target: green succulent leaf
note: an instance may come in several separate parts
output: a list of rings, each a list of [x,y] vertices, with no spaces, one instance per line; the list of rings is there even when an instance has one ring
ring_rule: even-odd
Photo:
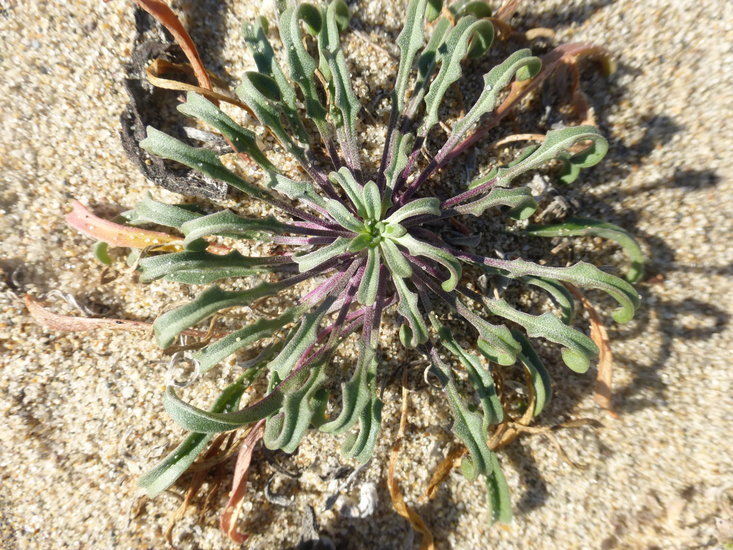
[[[426,215],[439,216],[441,212],[440,206],[440,202],[437,198],[430,197],[417,199],[407,203],[388,217],[385,221],[390,224],[398,224],[407,219],[418,216]]]
[[[425,105],[425,115],[417,135],[425,136],[438,121],[438,110],[445,94],[450,86],[460,78],[462,73],[461,64],[462,59],[468,54],[470,42],[475,36],[490,44],[493,39],[493,25],[487,20],[477,20],[470,15],[459,20],[446,38],[444,51],[439,52],[441,66],[430,87],[424,99]]]
[[[385,260],[388,268],[392,274],[395,280],[400,279],[409,278],[412,274],[412,268],[403,255],[399,250],[394,242],[390,239],[385,239],[380,242],[380,248],[382,256]]]
[[[180,476],[184,474],[206,447],[213,437],[211,433],[192,433],[157,465],[138,480],[138,485],[145,490],[149,498],[153,498],[171,486]],[[209,411],[215,413],[226,413],[235,410],[247,385],[239,381],[225,388]]]
[[[237,152],[246,154],[259,165],[266,170],[277,171],[276,167],[268,160],[257,144],[256,136],[253,132],[242,127],[234,121],[214,104],[197,93],[189,92],[187,96],[187,101],[177,107],[178,111],[187,116],[200,120],[217,129],[226,138],[231,142]]]
[[[191,327],[213,315],[223,309],[247,305],[260,298],[275,294],[288,286],[289,282],[285,280],[278,283],[262,283],[248,290],[240,291],[226,291],[215,285],[202,292],[197,298],[187,304],[167,312],[158,317],[153,325],[157,341],[161,348],[166,348],[171,345],[180,332]]]
[[[350,430],[359,419],[366,409],[371,408],[373,397],[373,390],[376,385],[376,377],[377,363],[375,350],[365,345],[362,349],[355,371],[350,380],[342,385],[342,407],[338,416],[320,426],[320,430],[329,433],[340,434]]]
[[[315,59],[309,54],[304,44],[300,26],[301,21],[305,23],[309,33],[316,36],[321,31],[323,23],[320,9],[310,3],[302,3],[288,8],[280,15],[279,27],[280,37],[284,46],[290,70],[290,77],[299,87],[304,97],[305,107],[308,118],[314,121],[322,136],[328,135],[325,125],[326,109],[320,101],[315,75],[319,66]]]
[[[223,360],[241,349],[248,347],[263,339],[270,337],[290,323],[294,322],[307,311],[307,307],[299,306],[287,310],[281,315],[273,319],[260,319],[249,325],[215,341],[195,353],[193,357],[199,364],[199,373],[203,374]]]
[[[627,282],[617,277],[604,272],[592,265],[585,262],[580,262],[568,267],[555,267],[543,266],[523,260],[504,261],[500,260],[493,260],[492,265],[506,271],[508,276],[517,278],[530,275],[567,282],[582,288],[590,288],[604,291],[617,301],[620,307],[613,312],[612,316],[615,321],[622,324],[631,320],[640,303],[640,299],[636,290]]]
[[[533,415],[536,416],[540,414],[551,398],[552,394],[551,379],[542,361],[534,349],[530,341],[524,334],[519,331],[512,331],[513,336],[522,344],[522,350],[518,355],[519,360],[528,373],[531,380],[535,399]]]
[[[295,89],[285,75],[275,56],[274,51],[266,35],[267,20],[260,16],[253,24],[244,24],[243,29],[243,35],[256,63],[258,71],[272,78],[278,86],[282,101],[282,110],[290,125],[294,129],[300,143],[308,143],[307,132],[301,120],[297,110],[297,95]]]
[[[373,305],[376,299],[378,290],[381,259],[380,249],[377,247],[371,247],[367,249],[367,261],[365,269],[357,291],[357,298],[360,303],[367,306]]]
[[[264,241],[269,241],[271,235],[289,232],[289,227],[270,216],[261,218],[244,218],[228,210],[223,210],[218,212],[197,218],[184,223],[181,228],[186,237],[184,244],[206,236],[215,235]]]
[[[147,192],[145,198],[132,210],[122,213],[128,224],[136,225],[150,223],[178,229],[185,223],[195,219],[203,215],[195,205],[171,205],[154,200]]]
[[[278,265],[273,263],[269,257],[245,257],[235,250],[225,255],[212,254],[204,251],[188,251],[148,257],[140,260],[139,265],[142,273],[140,278],[141,282],[147,282],[161,278],[191,284],[205,284],[218,280],[228,278],[243,277],[271,272],[277,269]]]
[[[494,182],[493,188],[500,187],[506,187],[518,176],[530,170],[535,169],[552,160],[562,158],[578,168],[594,166],[603,158],[608,148],[608,143],[596,128],[592,126],[578,126],[565,128],[549,132],[541,145],[524,151],[520,162],[512,163],[505,167],[498,168],[493,178]],[[485,204],[488,200],[488,196],[460,207],[462,211],[471,212],[475,211],[483,212]],[[572,154],[567,152],[572,146],[588,143],[582,151]]]
[[[324,30],[319,34],[319,51],[328,65],[330,74],[329,85],[331,100],[331,117],[334,121],[344,154],[351,162],[356,164],[353,168],[359,167],[359,151],[356,135],[356,126],[361,105],[352,88],[350,76],[344,55],[340,45],[339,32],[339,22],[348,17],[348,8],[342,0],[333,0],[326,9]]]
[[[296,255],[292,258],[297,264],[301,273],[314,269],[325,262],[347,251],[351,243],[349,239],[339,237],[330,244],[323,247],[302,255]]]
[[[492,522],[498,521],[507,522],[511,520],[511,507],[508,494],[508,487],[495,454],[487,446],[488,434],[485,429],[484,419],[480,413],[471,410],[463,400],[454,381],[450,368],[439,357],[433,356],[433,363],[439,370],[447,381],[444,388],[454,418],[453,431],[468,450],[469,456],[463,459],[461,466],[462,474],[471,481],[480,475],[484,476],[487,489],[488,503],[490,507]]]
[[[599,351],[594,342],[586,335],[564,324],[556,317],[549,312],[538,316],[527,314],[514,308],[502,299],[491,299],[485,298],[484,303],[488,310],[493,314],[504,318],[523,326],[530,337],[541,337],[564,346],[562,353],[563,360],[568,367],[577,372],[586,372],[590,365],[590,361],[598,357]]]
[[[483,429],[487,434],[490,426],[502,422],[504,418],[504,411],[496,391],[493,379],[490,372],[486,369],[477,356],[468,352],[456,341],[452,331],[438,322],[436,316],[431,314],[430,321],[437,333],[439,343],[461,362],[468,374],[469,379],[477,394],[483,413]]]
[[[353,458],[362,463],[366,462],[372,457],[377,438],[381,427],[381,414],[384,403],[376,396],[376,389],[373,389],[370,403],[364,408],[359,416],[359,429],[357,433],[352,433],[347,436],[342,446],[342,455],[346,458]]]
[[[316,411],[315,395],[326,380],[326,375],[323,369],[323,365],[319,364],[311,368],[308,377],[301,387],[286,394],[281,407],[280,412],[268,418],[265,427],[263,441],[268,449],[280,449],[288,453],[295,452],[310,425]]]
[[[472,126],[477,123],[484,114],[491,112],[496,108],[500,92],[510,84],[512,79],[525,80],[536,75],[541,70],[541,61],[536,57],[532,56],[530,49],[523,49],[514,53],[484,76],[484,86],[481,94],[466,116],[453,126],[452,132],[443,148],[445,150],[451,150]]]
[[[283,108],[283,104],[280,100],[281,94],[280,89],[276,81],[265,74],[249,71],[242,76],[242,81],[235,91],[242,100],[252,111],[260,122],[271,131],[291,155],[297,159],[301,164],[305,164],[305,150],[293,140],[289,131],[281,124],[281,118],[287,119],[287,114]]]
[[[424,0],[410,0],[407,7],[404,25],[397,39],[397,44],[401,52],[394,88],[392,94],[392,107],[395,117],[404,110],[405,95],[411,72],[417,54],[424,42],[424,19],[428,2]]]
[[[537,207],[537,204],[528,187],[520,187],[512,189],[508,189],[500,187],[494,187],[487,196],[480,200],[468,204],[455,207],[455,211],[462,214],[470,214],[475,216],[479,216],[489,209],[498,206],[509,206],[512,210],[512,214],[519,219],[526,219],[534,213]]]
[[[329,180],[343,189],[356,210],[359,216],[366,217],[366,207],[364,203],[364,198],[362,186],[357,182],[352,173],[348,168],[342,167],[338,171],[329,173]]]
[[[393,281],[399,297],[399,301],[397,309],[398,313],[405,319],[410,329],[408,341],[407,345],[413,348],[428,341],[428,331],[426,323],[419,310],[418,303],[418,296],[408,288],[403,278],[396,276]]]
[[[364,227],[364,223],[354,216],[347,208],[344,204],[334,199],[328,199],[326,202],[326,210],[337,223],[343,228],[356,233],[361,232]]]
[[[453,291],[456,287],[461,277],[462,271],[460,262],[451,254],[442,249],[415,238],[408,234],[405,234],[394,241],[404,247],[414,256],[422,256],[430,259],[444,266],[449,271],[449,278],[441,284],[442,288],[447,292]]]
[[[534,277],[528,276],[521,279],[525,283],[542,289],[549,293],[553,300],[560,310],[562,314],[562,321],[566,324],[570,324],[573,318],[575,309],[575,301],[572,295],[562,283],[549,278]]]
[[[147,131],[147,138],[140,142],[140,147],[150,153],[160,157],[178,162],[194,170],[205,174],[211,177],[225,182],[253,197],[263,199],[268,198],[265,192],[259,188],[249,183],[226,168],[212,151],[202,148],[196,148],[185,144],[179,140],[148,126]]]
[[[644,255],[638,243],[629,232],[616,225],[589,218],[571,218],[560,224],[552,225],[529,225],[525,231],[530,235],[546,237],[560,237],[592,235],[612,240],[621,245],[631,260],[631,266],[625,277],[631,283],[637,282],[643,277],[645,260]]]
[[[268,187],[284,195],[293,200],[300,201],[320,209],[325,209],[325,200],[314,189],[312,183],[305,181],[296,181],[277,173],[270,172],[267,175],[269,179],[267,183]]]

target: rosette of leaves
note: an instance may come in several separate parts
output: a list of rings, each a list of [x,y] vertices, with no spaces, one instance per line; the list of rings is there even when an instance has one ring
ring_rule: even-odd
[[[174,420],[192,434],[140,482],[152,497],[171,485],[201,453],[214,435],[265,420],[264,443],[269,448],[293,452],[310,428],[343,438],[342,455],[364,462],[371,457],[380,428],[383,405],[378,388],[388,374],[380,371],[379,342],[386,314],[396,313],[401,344],[428,357],[453,413],[453,432],[469,452],[461,464],[464,475],[485,480],[492,520],[507,521],[512,517],[507,486],[498,459],[487,443],[494,427],[507,418],[494,380],[498,369],[518,363],[526,373],[535,416],[541,412],[551,394],[550,378],[530,340],[543,339],[561,346],[563,362],[574,371],[584,373],[600,352],[592,340],[571,325],[574,302],[564,283],[604,292],[619,304],[611,315],[619,324],[631,320],[640,300],[630,283],[584,262],[562,268],[478,255],[444,238],[441,230],[451,218],[489,215],[528,219],[538,206],[522,175],[553,162],[561,166],[560,181],[571,183],[582,169],[599,163],[608,143],[594,126],[567,127],[549,132],[541,143],[527,148],[515,159],[478,177],[453,197],[425,196],[423,184],[458,153],[469,134],[496,110],[503,93],[513,82],[530,80],[541,70],[541,61],[527,49],[517,51],[483,75],[483,90],[464,116],[449,129],[442,145],[427,164],[418,162],[421,149],[440,122],[441,108],[449,88],[462,77],[462,60],[481,56],[493,45],[494,29],[484,3],[459,3],[446,13],[436,0],[410,0],[398,43],[400,54],[383,154],[376,173],[369,175],[362,165],[358,132],[361,105],[353,90],[339,36],[349,25],[349,12],[342,0],[324,6],[296,2],[281,6],[278,23],[283,55],[278,57],[269,41],[266,21],[261,19],[243,29],[258,70],[245,73],[236,93],[255,117],[299,165],[307,178],[291,178],[271,162],[254,134],[202,96],[192,92],[177,110],[220,133],[235,153],[248,157],[261,168],[262,179],[251,182],[226,167],[212,150],[196,148],[150,127],[141,146],[150,153],[182,164],[225,183],[278,212],[272,217],[248,218],[226,209],[208,215],[186,206],[167,205],[148,198],[126,216],[130,224],[157,224],[181,231],[185,250],[152,254],[139,260],[142,281],[165,279],[193,285],[209,285],[193,301],[163,314],[154,323],[156,339],[163,349],[172,346],[182,332],[227,309],[249,305],[309,280],[316,285],[277,317],[264,317],[202,347],[193,356],[202,375],[240,350],[265,348],[207,411],[187,403],[169,386],[163,404]],[[522,312],[499,295],[480,292],[464,273],[466,265],[493,278],[517,280],[548,292],[562,314]],[[562,226],[530,227],[529,233],[541,236],[589,234],[613,238],[628,248],[635,244],[621,228],[591,220],[576,220]],[[327,394],[327,367],[340,345],[352,334],[358,334],[358,358],[337,396]],[[246,256],[234,250],[222,255],[209,244],[218,237],[277,243],[286,252],[271,256]],[[267,394],[257,401],[239,405],[246,387],[259,377],[267,378]],[[247,290],[225,290],[225,280],[243,277],[257,279]],[[631,280],[639,276],[641,258],[637,254]],[[453,333],[458,322],[464,326],[459,338]]]

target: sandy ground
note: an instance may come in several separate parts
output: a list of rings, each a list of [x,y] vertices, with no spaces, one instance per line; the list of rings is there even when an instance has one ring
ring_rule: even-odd
[[[561,40],[587,40],[610,48],[619,63],[619,72],[608,81],[589,73],[587,89],[612,150],[599,168],[586,172],[570,195],[576,214],[604,217],[633,231],[649,255],[649,277],[639,288],[645,303],[635,323],[610,329],[617,361],[615,406],[621,417],[614,421],[591,403],[593,371],[583,377],[555,369],[557,399],[539,421],[546,426],[571,418],[590,417],[603,421],[603,428],[557,432],[563,448],[586,469],[573,469],[542,437],[523,437],[500,456],[513,493],[515,520],[509,528],[489,527],[482,486],[453,473],[434,502],[418,501],[427,479],[450,445],[447,414],[435,392],[413,392],[409,434],[399,473],[411,502],[433,530],[439,548],[721,548],[733,538],[733,443],[733,369],[731,213],[733,209],[733,12],[722,0],[524,2],[517,25],[553,27]],[[118,117],[127,99],[120,85],[134,30],[131,2],[107,2],[0,2],[0,182],[0,262],[7,278],[0,292],[0,410],[0,539],[4,548],[161,548],[168,515],[177,507],[184,484],[150,503],[140,498],[135,479],[183,436],[161,409],[165,359],[144,334],[50,332],[35,325],[16,296],[27,292],[42,296],[59,311],[72,312],[63,295],[71,295],[94,314],[146,320],[191,292],[172,284],[135,285],[119,260],[115,280],[103,285],[87,239],[67,227],[62,219],[73,196],[105,216],[134,205],[151,187],[121,151]],[[312,505],[319,533],[341,548],[411,548],[420,541],[391,507],[385,484],[385,463],[398,415],[398,388],[387,389],[386,426],[374,461],[345,493],[373,503],[373,512],[347,514],[342,500],[332,511],[323,511],[325,499],[339,482],[330,480],[340,463],[335,440],[318,434],[308,438],[297,456],[256,454],[252,496],[242,528],[252,533],[250,548],[289,548],[313,535],[306,510]],[[257,11],[259,2],[176,1],[211,68],[234,79],[247,64],[237,27]],[[388,76],[369,66],[385,67],[384,45],[391,48],[399,28],[400,9],[382,2],[356,3],[354,23],[372,42],[353,37],[348,44],[356,51],[357,93],[363,96],[388,85]],[[181,548],[229,548],[217,529],[217,514],[189,512],[173,532]],[[273,492],[293,498],[286,507],[264,500],[264,484],[274,474]],[[273,461],[304,473],[296,480],[276,472]],[[201,386],[202,402],[214,394],[213,384]],[[225,489],[214,497],[213,510],[222,507]],[[404,358],[394,356],[385,363],[391,367]],[[173,194],[156,191],[158,197],[173,199]]]

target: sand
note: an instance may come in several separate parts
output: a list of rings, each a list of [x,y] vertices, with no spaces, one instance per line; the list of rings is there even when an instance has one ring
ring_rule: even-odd
[[[546,427],[571,418],[597,418],[604,427],[557,431],[561,445],[584,469],[572,468],[543,436],[524,436],[500,454],[512,492],[515,518],[510,527],[490,527],[481,483],[467,482],[455,471],[430,504],[418,499],[430,474],[450,447],[449,421],[439,395],[416,384],[411,396],[410,426],[398,472],[407,496],[432,529],[439,548],[723,548],[733,540],[733,443],[733,369],[731,213],[733,209],[733,12],[721,0],[620,1],[526,2],[515,22],[519,28],[552,27],[560,41],[589,41],[609,48],[619,63],[618,73],[607,80],[587,70],[584,84],[612,149],[600,167],[586,172],[568,195],[577,214],[602,217],[637,234],[649,257],[647,280],[638,287],[645,303],[636,321],[624,327],[609,326],[616,360],[614,404],[620,416],[616,421],[592,404],[593,371],[583,376],[553,369],[558,397],[538,422]],[[0,410],[0,539],[4,548],[161,548],[168,515],[178,506],[185,484],[151,502],[141,498],[135,479],[183,437],[161,406],[166,360],[145,333],[57,333],[35,325],[17,296],[31,292],[60,312],[76,312],[69,295],[93,315],[148,320],[193,292],[172,283],[136,284],[119,256],[104,285],[87,239],[65,225],[63,218],[73,197],[108,216],[134,205],[152,187],[123,153],[118,135],[119,115],[128,100],[121,85],[134,31],[131,2],[33,2],[0,2],[0,164],[0,263],[6,278],[0,289]],[[343,493],[363,508],[347,510],[345,498],[327,512],[323,504],[340,482],[332,480],[341,464],[335,439],[324,435],[309,436],[296,456],[257,454],[243,528],[252,534],[249,548],[290,548],[319,534],[340,548],[416,548],[420,539],[392,509],[385,484],[387,452],[396,435],[400,389],[394,383],[386,391],[385,426],[375,458]],[[262,8],[258,2],[195,2],[175,1],[211,69],[234,80],[248,64],[237,28]],[[346,42],[355,56],[356,90],[361,97],[389,84],[389,53],[400,26],[401,9],[383,1],[354,4],[354,25],[364,33]],[[201,516],[193,509],[177,525],[172,536],[179,548],[233,548],[217,529],[217,513],[227,497],[223,488]],[[270,503],[262,496],[266,482],[273,476],[272,491],[286,498]],[[212,399],[216,381],[200,385],[199,403]],[[303,474],[296,480],[276,471],[273,461]],[[406,357],[395,354],[384,362],[387,369]],[[175,201],[174,194],[155,190],[157,197]],[[309,505],[315,511],[316,531],[308,513]]]

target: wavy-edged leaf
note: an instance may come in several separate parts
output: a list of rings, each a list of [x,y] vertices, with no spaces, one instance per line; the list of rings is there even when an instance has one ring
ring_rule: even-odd
[[[268,21],[263,17],[258,17],[253,24],[243,24],[243,31],[244,38],[251,52],[259,72],[271,77],[276,83],[279,89],[282,100],[284,114],[297,135],[298,139],[301,143],[308,143],[307,132],[301,120],[297,110],[297,95],[295,89],[285,75],[277,60],[272,47],[266,35],[265,29]]]
[[[413,348],[420,344],[425,343],[428,339],[428,331],[427,326],[418,306],[418,295],[410,290],[407,286],[404,279],[396,275],[393,280],[399,299],[397,310],[400,315],[405,319],[410,329],[407,335],[407,346]]]
[[[494,110],[498,101],[499,94],[509,85],[513,78],[520,80],[525,80],[537,74],[541,68],[541,62],[539,58],[532,56],[530,49],[523,49],[514,53],[503,62],[492,69],[484,77],[484,85],[483,90],[476,102],[466,115],[454,125],[451,133],[443,149],[447,151],[451,150],[472,126],[478,122],[483,115]]]
[[[325,12],[324,27],[319,35],[319,52],[328,66],[328,76],[330,95],[330,115],[335,124],[342,150],[350,167],[359,170],[359,150],[356,132],[356,125],[361,105],[353,90],[349,73],[345,58],[340,45],[339,32],[339,21],[343,22],[344,17],[348,17],[348,6],[341,0],[331,0]]]
[[[229,210],[223,210],[218,212],[194,219],[183,224],[180,228],[186,236],[185,243],[189,243],[195,240],[206,236],[215,235],[264,241],[269,241],[271,235],[286,233],[292,231],[290,227],[278,221],[274,217],[270,216],[259,218],[245,218],[234,213]]]
[[[554,159],[563,159],[577,168],[581,168],[593,166],[599,162],[608,150],[608,144],[597,128],[590,126],[578,126],[564,128],[549,132],[542,144],[538,147],[527,148],[521,155],[521,161],[511,163],[507,166],[498,168],[493,178],[474,188],[478,189],[490,186],[497,187],[506,187],[518,176],[526,172],[537,168]],[[467,211],[480,208],[483,198],[461,207]],[[580,151],[572,154],[568,152],[574,146],[590,142]],[[445,202],[451,203],[460,201],[460,196]],[[470,191],[465,194],[466,198],[475,194]]]
[[[342,445],[342,455],[346,458],[353,458],[361,463],[365,463],[372,457],[377,438],[381,427],[381,414],[383,406],[383,402],[376,396],[376,388],[372,395],[371,400],[368,406],[364,407],[359,417],[359,428],[358,432],[349,434],[344,441]]]
[[[300,360],[308,348],[316,341],[317,331],[320,324],[332,300],[327,300],[317,310],[303,316],[298,326],[291,331],[291,335],[286,338],[287,342],[282,350],[269,364],[268,368],[273,374],[273,379],[284,380],[290,375],[291,371]]]
[[[456,287],[461,277],[462,271],[460,262],[450,253],[442,249],[416,239],[409,234],[405,234],[394,241],[404,247],[414,256],[422,256],[430,259],[444,266],[449,271],[449,278],[441,283],[442,288],[447,292],[453,291]]]
[[[484,421],[481,414],[470,410],[468,406],[463,400],[455,384],[451,370],[440,358],[437,354],[432,354],[433,363],[446,379],[445,390],[449,405],[453,413],[454,422],[452,430],[468,450],[469,456],[464,458],[461,465],[462,474],[471,481],[480,475],[484,476],[486,482],[488,503],[490,507],[492,522],[498,521],[507,522],[511,519],[511,510],[506,483],[496,456],[487,446],[488,434],[484,428]]]
[[[393,224],[397,224],[409,218],[424,215],[430,215],[439,216],[441,212],[440,206],[440,202],[437,198],[431,197],[421,198],[408,202],[393,213],[385,220],[386,223]]]
[[[460,300],[454,299],[453,304],[459,314],[471,324],[479,333],[480,338],[477,343],[477,346],[483,355],[489,360],[504,366],[513,365],[516,361],[516,356],[521,350],[521,345],[513,337],[510,331],[506,326],[500,325],[495,325],[485,320],[463,304]]]
[[[506,271],[509,277],[521,277],[529,275],[567,282],[582,288],[590,288],[604,291],[617,301],[620,307],[613,311],[612,316],[615,321],[623,324],[631,320],[640,304],[639,295],[632,285],[622,279],[604,272],[593,265],[585,262],[580,262],[568,267],[554,267],[542,266],[523,260],[516,260],[508,261],[504,260],[484,259],[483,263],[491,267],[496,267]]]
[[[354,373],[349,381],[341,385],[342,405],[341,411],[337,417],[321,425],[319,429],[327,433],[340,434],[350,429],[359,419],[365,408],[371,405],[372,393],[376,383],[376,375],[377,363],[375,350],[365,345],[362,349]]]
[[[256,135],[251,131],[240,126],[214,104],[200,95],[193,92],[188,92],[187,101],[177,107],[178,111],[185,115],[202,121],[216,129],[225,137],[226,137],[238,153],[244,153],[266,170],[278,171],[276,167],[268,160],[257,144]]]
[[[519,331],[512,331],[513,336],[522,344],[522,350],[518,356],[520,361],[529,374],[532,384],[534,396],[534,407],[533,416],[539,415],[551,398],[552,394],[551,378],[542,361],[534,349],[530,341],[524,334]]]
[[[183,252],[146,257],[140,260],[139,265],[142,273],[140,278],[141,282],[148,282],[164,277],[169,280],[193,284],[205,284],[224,278],[244,277],[264,273],[268,273],[278,269],[278,264],[273,262],[271,257],[245,257],[235,250],[225,255],[213,254],[203,251],[187,251]]]
[[[377,295],[380,277],[381,256],[379,247],[369,247],[367,250],[367,263],[358,288],[357,294],[357,298],[360,303],[367,306],[371,306],[375,303]]]
[[[129,223],[135,225],[150,223],[178,229],[185,223],[203,215],[198,209],[197,205],[170,205],[153,199],[148,192],[145,197],[141,202],[137,204],[133,210],[127,211],[121,214]]]
[[[173,420],[180,426],[187,430],[198,433],[218,433],[233,430],[245,425],[258,421],[278,411],[284,398],[284,392],[282,388],[276,388],[264,398],[251,405],[237,411],[226,413],[215,413],[198,408],[182,400],[175,392],[174,387],[170,386],[166,390],[163,401],[164,407]],[[294,385],[299,381],[297,376],[288,381],[289,385]]]
[[[439,343],[459,360],[466,370],[472,386],[475,390],[481,407],[483,411],[483,429],[488,434],[489,427],[503,421],[504,413],[502,405],[497,394],[491,373],[487,370],[476,355],[468,352],[455,340],[452,331],[438,322],[436,317],[431,314],[430,320],[437,333]]]
[[[509,189],[498,187],[494,187],[486,197],[468,204],[456,206],[454,210],[462,214],[471,214],[475,216],[480,216],[488,209],[499,206],[508,206],[512,209],[511,214],[518,219],[526,219],[534,213],[537,207],[537,203],[533,197],[530,188],[522,186],[517,188]]]
[[[339,237],[330,244],[305,254],[293,256],[293,261],[298,264],[299,270],[301,273],[309,271],[317,267],[323,263],[347,251],[352,240]]]
[[[290,454],[296,450],[307,430],[316,411],[313,401],[316,393],[327,379],[322,363],[310,368],[308,377],[301,387],[286,394],[279,413],[267,419],[263,440],[268,449],[280,449]]]
[[[305,162],[305,150],[293,140],[291,133],[284,128],[281,122],[281,116],[286,118],[281,100],[282,96],[277,82],[267,75],[256,72],[248,71],[243,74],[240,84],[234,91],[252,111],[260,122],[271,131],[287,151],[301,163]]]
[[[525,231],[530,235],[546,237],[562,237],[592,235],[612,240],[623,247],[631,262],[631,266],[625,277],[631,283],[639,281],[644,276],[644,269],[645,257],[638,243],[630,233],[617,225],[588,218],[568,218],[562,224],[550,225],[529,225]]]
[[[398,178],[406,167],[409,160],[409,155],[412,150],[415,140],[413,134],[404,134],[399,131],[395,131],[392,138],[394,151],[391,161],[385,172],[387,187],[390,191],[394,189]]]
[[[193,357],[199,364],[199,373],[203,374],[221,361],[243,348],[250,346],[258,341],[271,336],[286,325],[296,321],[308,308],[300,306],[289,309],[275,319],[259,319],[255,322],[224,337],[208,345],[195,353]]]
[[[248,290],[240,291],[225,291],[216,285],[209,288],[200,294],[192,301],[182,306],[167,312],[158,317],[153,324],[157,341],[161,348],[168,348],[182,331],[202,321],[223,309],[247,305],[257,299],[277,293],[288,285],[288,280],[277,283],[262,283]]]
[[[545,278],[528,276],[522,278],[522,281],[530,285],[535,286],[544,290],[550,295],[562,314],[562,321],[566,324],[570,324],[573,318],[575,309],[575,302],[572,295],[563,284],[550,278]]]
[[[320,32],[323,24],[320,9],[306,2],[286,8],[280,16],[279,23],[280,37],[284,46],[290,70],[290,77],[298,86],[303,94],[306,111],[308,118],[314,121],[322,136],[327,136],[325,125],[326,109],[320,101],[315,77],[318,67],[318,63],[308,52],[304,44],[300,26],[301,21],[305,22],[310,33],[315,35]]]
[[[194,170],[205,174],[211,177],[225,182],[253,197],[263,199],[268,198],[264,191],[246,181],[229,170],[221,163],[216,155],[208,149],[192,147],[148,125],[146,138],[140,142],[140,147],[146,151],[162,158],[178,162]]]
[[[485,298],[484,303],[488,310],[493,314],[504,318],[523,326],[530,337],[541,337],[563,346],[562,357],[566,365],[573,370],[581,373],[586,372],[590,365],[590,361],[598,358],[599,350],[595,343],[586,335],[564,324],[556,317],[550,313],[546,313],[536,316],[522,312],[514,308],[502,299],[491,299]]]
[[[396,42],[400,50],[399,66],[395,83],[392,94],[392,108],[396,116],[403,111],[406,91],[410,76],[417,53],[424,43],[424,18],[427,5],[427,0],[410,0],[405,13],[404,24]]]
[[[156,466],[139,478],[138,485],[145,490],[149,498],[153,498],[171,486],[180,476],[184,474],[199,455],[206,447],[213,437],[213,433],[192,433]],[[238,381],[225,389],[217,399],[209,411],[213,413],[226,413],[236,409],[246,387],[244,383]]]
[[[444,50],[440,52],[440,69],[432,82],[424,99],[425,105],[425,111],[424,118],[417,135],[426,136],[429,131],[438,121],[438,110],[445,94],[450,86],[459,79],[462,73],[461,62],[468,52],[470,42],[474,36],[481,36],[483,40],[490,42],[493,40],[493,25],[487,20],[476,20],[473,16],[468,16],[459,20],[446,39],[444,46]]]
[[[314,189],[312,183],[305,181],[296,181],[280,174],[269,172],[268,177],[269,179],[267,183],[268,187],[284,195],[293,200],[300,201],[307,203],[321,209],[325,209],[325,201]]]

